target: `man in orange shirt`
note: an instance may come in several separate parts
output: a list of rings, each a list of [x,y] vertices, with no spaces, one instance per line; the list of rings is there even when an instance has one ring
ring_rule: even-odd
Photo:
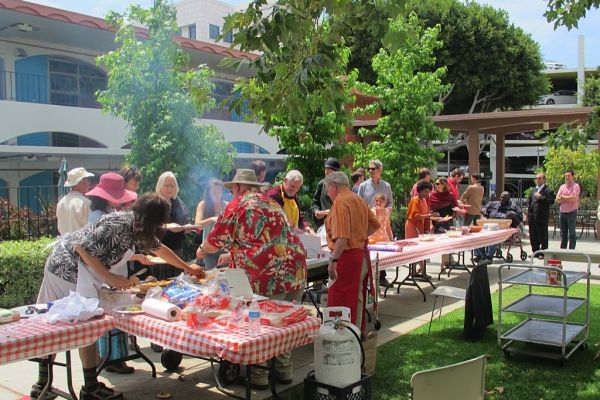
[[[328,268],[329,277],[334,281],[328,291],[328,306],[345,306],[350,308],[352,322],[364,332],[365,324],[364,314],[368,282],[372,282],[372,273],[369,254],[367,247],[368,237],[380,227],[378,220],[370,211],[366,202],[350,190],[348,178],[344,172],[337,171],[331,173],[325,177],[324,184],[327,194],[333,201],[331,211],[325,222],[328,244],[331,251],[331,256]]]

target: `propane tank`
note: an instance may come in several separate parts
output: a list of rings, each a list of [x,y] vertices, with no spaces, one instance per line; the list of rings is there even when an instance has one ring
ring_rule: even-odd
[[[318,382],[333,386],[343,388],[361,380],[361,355],[360,342],[356,339],[360,337],[360,330],[354,325],[350,323],[350,309],[346,307],[330,307],[322,309],[323,315],[323,322],[314,343],[315,378]],[[355,336],[350,330],[357,334]]]

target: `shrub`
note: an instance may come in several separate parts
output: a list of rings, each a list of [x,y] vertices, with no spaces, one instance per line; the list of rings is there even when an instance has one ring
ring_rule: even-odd
[[[399,210],[393,210],[390,218],[390,222],[394,238],[399,239],[404,239],[407,207],[402,206]]]
[[[42,281],[45,261],[51,249],[44,249],[52,242],[53,238],[43,238],[35,241],[12,241],[0,242],[0,307],[5,308],[10,308],[21,305],[34,303],[36,299]]]

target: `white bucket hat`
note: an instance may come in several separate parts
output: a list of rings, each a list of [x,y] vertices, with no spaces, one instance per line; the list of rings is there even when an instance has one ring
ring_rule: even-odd
[[[82,179],[87,178],[94,176],[94,174],[89,172],[83,167],[78,167],[80,168],[75,168],[71,170],[67,173],[67,180],[64,185],[66,187],[72,187],[78,184]]]

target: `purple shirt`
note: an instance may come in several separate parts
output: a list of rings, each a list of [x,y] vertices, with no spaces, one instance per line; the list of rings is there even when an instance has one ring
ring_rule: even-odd
[[[580,188],[577,183],[572,183],[571,185],[563,184],[560,187],[558,191],[557,196],[576,196],[576,198],[572,200],[562,200],[560,204],[560,213],[569,213],[577,210],[579,206],[579,202]]]

